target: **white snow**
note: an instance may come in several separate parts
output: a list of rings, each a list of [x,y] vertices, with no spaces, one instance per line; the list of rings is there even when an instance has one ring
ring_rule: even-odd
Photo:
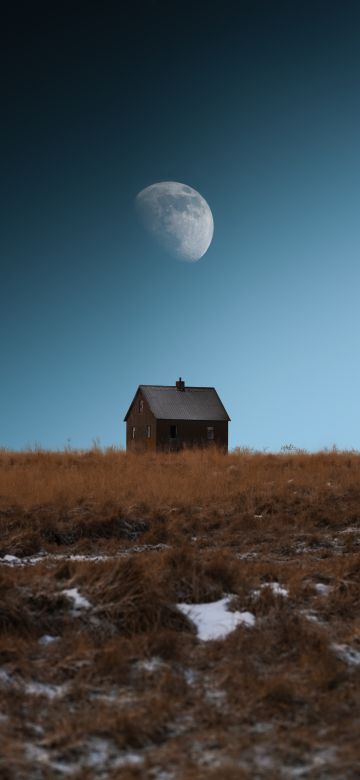
[[[100,767],[104,765],[109,759],[109,744],[107,740],[102,738],[95,738],[90,740],[89,746],[89,750],[87,755],[84,759],[84,764],[88,767]]]
[[[30,761],[38,763],[55,770],[56,772],[66,776],[70,776],[76,773],[78,769],[77,764],[72,765],[67,763],[64,761],[56,761],[51,760],[50,753],[45,748],[32,744],[27,744],[25,747],[27,757]]]
[[[68,597],[73,603],[74,610],[77,611],[83,609],[87,609],[91,608],[90,602],[84,597],[80,594],[77,588],[73,588],[69,589],[65,589],[61,592]]]
[[[129,688],[113,686],[107,693],[105,689],[96,689],[89,692],[89,698],[93,701],[100,701],[110,705],[115,705],[122,708],[130,708],[139,702],[139,696],[137,692]]]
[[[227,608],[231,600],[231,596],[227,596],[216,602],[193,604],[180,603],[176,605],[196,626],[199,639],[205,641],[219,639],[225,637],[239,625],[244,625],[250,627],[255,624],[255,618],[253,614],[249,612],[230,612]]]
[[[277,582],[267,582],[261,584],[259,589],[254,590],[252,594],[256,597],[259,597],[261,590],[269,588],[275,595],[281,596],[285,598],[288,597],[288,590]]]
[[[99,563],[113,560],[113,561],[121,559],[133,553],[156,552],[167,549],[171,549],[170,545],[163,544],[159,544],[128,547],[121,550],[117,553],[112,555],[102,554],[90,554],[48,553],[44,551],[40,552],[36,555],[19,558],[12,555],[6,555],[0,559],[0,565],[4,563],[8,565],[22,567],[29,566],[33,566],[39,563],[54,564],[64,560],[71,561],[79,561]]]
[[[138,766],[144,763],[144,758],[140,755],[133,752],[128,751],[123,753],[124,754],[118,756],[114,761],[114,768],[120,768],[128,766]]]
[[[153,777],[154,777],[158,780],[175,780],[176,775],[175,775],[174,771],[171,771],[163,768],[159,766],[154,766],[153,771]]]
[[[330,748],[321,748],[306,757],[303,763],[293,764],[290,767],[288,764],[284,764],[281,769],[281,776],[285,778],[307,778],[315,775],[318,776],[317,770],[325,768],[325,769],[333,764],[336,754],[336,750],[335,746]],[[321,776],[325,776],[323,773]]]
[[[25,748],[27,756],[29,759],[45,766],[61,774],[70,776],[82,772],[84,768],[94,770],[97,778],[100,771],[102,776],[109,768],[114,769],[118,769],[130,766],[138,766],[142,764],[144,760],[142,755],[133,751],[118,751],[113,743],[103,738],[93,738],[86,741],[83,747],[84,751],[81,761],[76,761],[72,763],[52,757],[51,753],[42,747],[32,744],[27,744]]]
[[[190,668],[183,670],[184,677],[188,685],[194,685],[197,681],[199,676],[197,671]]]
[[[68,689],[68,685],[55,685],[42,683],[37,681],[25,682],[19,677],[16,678],[11,676],[6,670],[0,668],[0,685],[7,686],[11,686],[17,690],[22,690],[27,694],[32,695],[45,696],[50,699],[58,698],[64,695]]]
[[[309,609],[305,610],[300,610],[300,614],[301,614],[308,620],[315,623],[320,623],[322,622],[315,610]]]
[[[356,666],[360,665],[360,651],[346,644],[341,644],[333,643],[332,648],[337,656],[343,661],[351,665]]]
[[[0,684],[5,685],[10,685],[12,682],[11,676],[10,675],[6,670],[2,669],[0,669]]]
[[[322,583],[316,583],[314,587],[318,594],[323,595],[328,595],[330,589],[329,585]]]
[[[64,695],[67,689],[67,685],[51,685],[34,681],[29,683],[25,684],[25,693],[32,695],[45,696],[50,699],[58,698]]]
[[[51,644],[59,640],[58,636],[47,635],[43,635],[39,640],[39,644],[46,646]]]
[[[272,723],[264,722],[258,722],[253,725],[253,726],[251,730],[253,733],[262,734],[268,733],[270,731],[275,727]]]
[[[72,554],[65,556],[69,561],[84,562],[102,562],[110,560],[115,560],[116,556],[112,555],[98,554],[99,555]]]
[[[137,668],[142,671],[149,673],[154,673],[158,671],[165,666],[165,665],[161,658],[154,657],[137,663]]]
[[[270,583],[265,583],[260,587],[265,588],[270,588],[273,592],[276,595],[280,595],[284,597],[288,597],[288,590],[282,586],[277,582],[268,582]]]
[[[205,698],[207,702],[215,707],[219,707],[223,708],[223,707],[226,702],[226,692],[220,689],[218,689],[212,686],[207,686],[204,690]]]

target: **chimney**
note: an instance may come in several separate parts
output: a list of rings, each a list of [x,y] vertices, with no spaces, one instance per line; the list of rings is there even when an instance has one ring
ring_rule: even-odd
[[[180,379],[176,381],[176,386],[177,390],[184,391],[185,389],[185,381],[181,379],[181,377],[178,378]]]

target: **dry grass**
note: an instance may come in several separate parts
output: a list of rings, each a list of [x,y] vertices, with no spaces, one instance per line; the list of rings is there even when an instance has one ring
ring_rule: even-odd
[[[63,508],[95,503],[150,510],[154,512],[167,507],[193,509],[199,506],[213,508],[214,502],[220,501],[222,510],[235,506],[252,510],[262,501],[266,510],[266,500],[271,501],[274,493],[285,498],[293,481],[292,490],[307,492],[310,500],[340,489],[347,490],[359,486],[360,456],[356,453],[286,454],[279,455],[255,453],[224,454],[219,450],[187,451],[177,454],[134,454],[111,449],[79,452],[52,452],[42,451],[14,453],[0,450],[0,496],[3,505],[14,504],[28,511],[38,505],[55,505]]]
[[[360,602],[360,457],[355,453],[284,454],[280,455],[241,453],[226,456],[215,451],[149,456],[95,451],[87,453],[0,452],[0,776],[8,780],[27,778],[161,778],[165,780],[204,778],[356,778],[359,764]],[[213,601],[231,592],[233,609],[252,611],[256,619],[254,628],[239,627],[224,639],[200,643],[193,626],[176,607],[177,602]],[[90,603],[78,609],[66,591],[75,589]]]

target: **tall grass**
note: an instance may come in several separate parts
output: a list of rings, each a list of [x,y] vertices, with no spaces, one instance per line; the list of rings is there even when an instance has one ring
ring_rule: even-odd
[[[191,451],[174,454],[133,454],[111,449],[105,451],[95,450],[80,452],[57,452],[39,451],[17,453],[0,450],[0,505],[15,504],[26,509],[42,504],[72,505],[83,502],[112,503],[128,507],[134,504],[155,511],[163,506],[193,508],[199,505],[203,508],[216,505],[223,507],[236,503],[241,498],[251,505],[255,495],[264,499],[286,492],[294,480],[294,489],[307,491],[312,495],[356,489],[360,482],[360,457],[358,453],[329,451],[314,454],[294,453],[270,454],[243,452],[226,455],[216,449]]]

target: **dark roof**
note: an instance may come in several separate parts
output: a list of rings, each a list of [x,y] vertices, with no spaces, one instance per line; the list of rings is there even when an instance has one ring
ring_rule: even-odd
[[[142,393],[156,419],[220,421],[229,421],[230,419],[214,387],[187,387],[183,390],[179,390],[176,386],[164,386],[140,385],[124,419],[126,421],[139,389]]]

